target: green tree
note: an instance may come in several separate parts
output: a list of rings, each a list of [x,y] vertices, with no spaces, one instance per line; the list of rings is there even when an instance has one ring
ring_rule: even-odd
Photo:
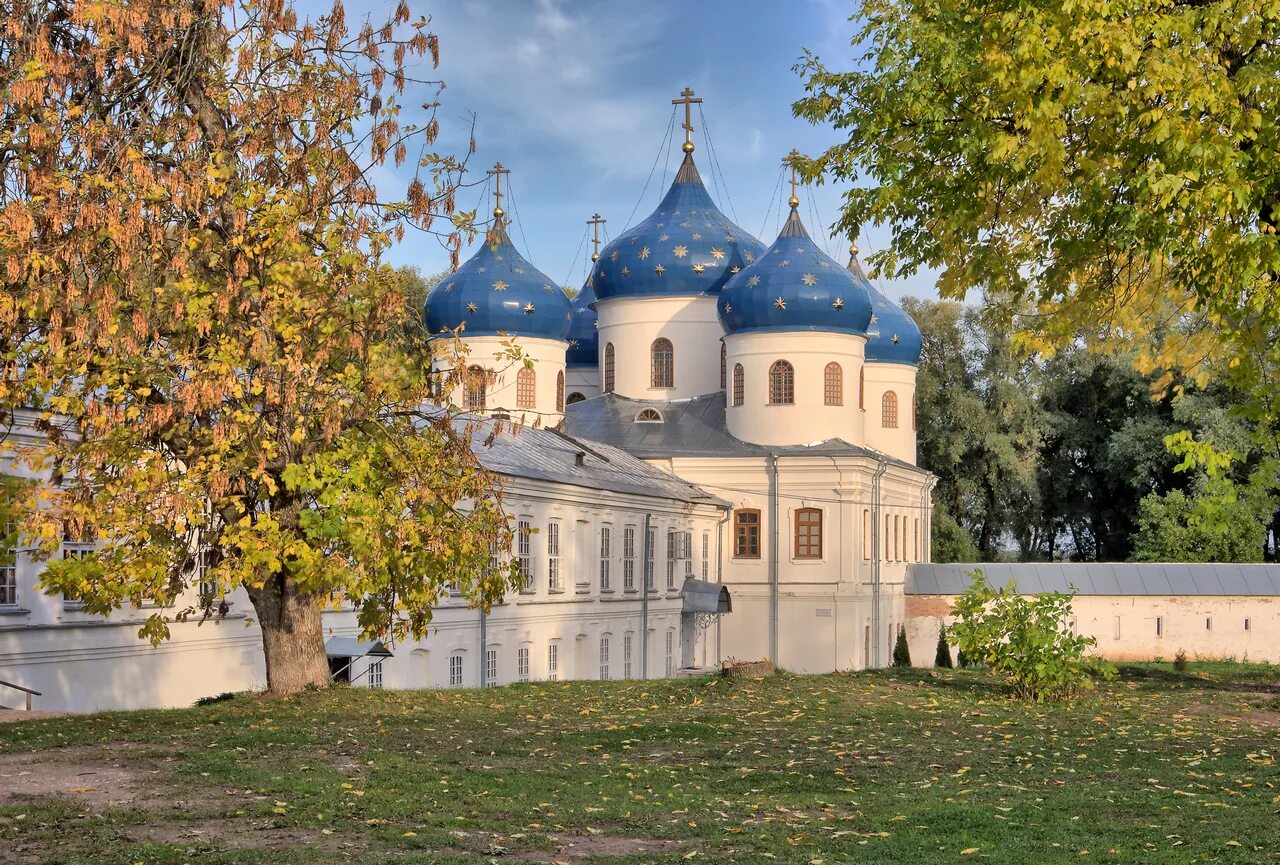
[[[953,668],[953,661],[950,647],[948,643],[946,631],[946,627],[941,627],[935,652],[935,667],[949,669]]]
[[[1261,505],[1227,478],[1216,478],[1205,484],[1204,488],[1190,494],[1181,490],[1174,490],[1163,495],[1153,493],[1141,500],[1133,556],[1136,561],[1167,562],[1260,562],[1263,557],[1266,529],[1275,509],[1268,504]]]
[[[904,626],[899,625],[892,657],[892,665],[897,668],[910,668],[912,665],[909,647]]]
[[[452,158],[426,155],[401,199],[380,196],[368,180],[384,162],[404,162],[411,144],[425,152],[438,133],[431,103],[420,126],[402,125],[402,98],[415,57],[438,60],[437,38],[401,3],[382,27],[368,21],[351,33],[341,3],[315,21],[302,21],[287,2],[136,0],[125,5],[49,0],[0,6],[0,321],[0,408],[39,407],[45,443],[14,454],[51,482],[22,499],[24,533],[47,560],[42,586],[80,599],[95,614],[149,600],[159,605],[140,632],[155,643],[168,637],[168,620],[203,613],[171,607],[196,579],[246,590],[261,628],[269,689],[277,695],[329,684],[320,611],[337,598],[354,602],[366,634],[423,634],[448,580],[485,608],[511,585],[510,574],[489,567],[490,553],[510,539],[493,478],[479,468],[467,431],[447,416],[419,410],[434,389],[427,356],[405,350],[405,281],[380,262],[381,252],[411,224],[440,233],[455,252],[472,216],[453,209],[453,191],[463,166]],[[53,558],[63,533],[98,539],[97,552],[83,558]]]

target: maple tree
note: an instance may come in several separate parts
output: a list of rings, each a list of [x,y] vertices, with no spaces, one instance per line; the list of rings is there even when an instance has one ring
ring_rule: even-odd
[[[872,221],[890,225],[893,241],[869,260],[882,272],[897,276],[936,267],[942,296],[961,299],[973,288],[1012,311],[1033,310],[1018,319],[1026,347],[1046,354],[1083,336],[1095,349],[1133,349],[1138,369],[1177,391],[1180,377],[1201,385],[1216,377],[1245,393],[1273,458],[1279,453],[1280,395],[1272,383],[1280,364],[1280,305],[1276,301],[1280,261],[1280,85],[1280,7],[1271,0],[1150,0],[1007,3],[960,0],[862,0],[853,45],[863,52],[851,72],[832,68],[810,52],[799,66],[808,94],[793,106],[798,115],[839,129],[842,140],[800,166],[808,177],[828,176],[851,182],[839,223],[848,232]],[[1216,456],[1186,439],[1176,443],[1192,459],[1212,463]]]
[[[454,194],[466,161],[429,152],[440,131],[431,100],[413,124],[403,99],[415,65],[438,63],[438,37],[401,2],[384,23],[349,29],[341,3],[311,22],[282,0],[129,0],[4,0],[0,12],[0,402],[8,414],[34,407],[44,442],[14,454],[49,483],[30,485],[17,502],[25,534],[48,561],[41,584],[101,613],[146,600],[158,605],[140,632],[155,643],[167,638],[172,619],[216,614],[220,594],[245,588],[262,631],[269,689],[279,695],[330,683],[319,613],[333,599],[353,601],[366,634],[422,634],[447,581],[484,607],[507,591],[511,574],[490,567],[490,553],[510,543],[496,482],[476,461],[469,428],[447,413],[422,409],[441,384],[426,352],[411,350],[403,337],[406,281],[379,258],[409,228],[430,233],[456,254],[475,214],[455,210]],[[418,167],[402,197],[383,199],[370,179],[380,165],[412,160]],[[63,536],[96,539],[96,552],[83,558],[52,558]],[[197,579],[212,587],[196,605],[188,602]],[[463,350],[442,340],[441,358]]]

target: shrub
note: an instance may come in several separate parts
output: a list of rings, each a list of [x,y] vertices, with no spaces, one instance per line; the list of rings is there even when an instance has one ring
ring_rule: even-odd
[[[897,636],[893,652],[892,663],[894,667],[903,668],[910,668],[912,664],[904,626],[900,625]]]
[[[1186,672],[1188,664],[1186,653],[1184,649],[1179,649],[1176,654],[1173,663],[1173,668],[1179,672]]]
[[[949,669],[953,667],[952,657],[950,647],[947,641],[947,637],[945,628],[941,628],[939,634],[935,657],[935,667]]]
[[[1111,679],[1115,669],[1101,660],[1086,658],[1086,651],[1096,643],[1095,638],[1073,635],[1067,625],[1074,593],[1051,592],[1032,596],[1020,595],[1014,582],[997,590],[988,585],[982,570],[973,571],[971,586],[957,600],[954,612],[958,619],[948,630],[967,660],[985,665],[1009,681],[1016,696],[1041,702],[1067,699],[1091,685],[1094,672]]]

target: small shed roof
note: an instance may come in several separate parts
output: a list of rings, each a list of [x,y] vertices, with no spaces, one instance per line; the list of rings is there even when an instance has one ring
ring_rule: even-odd
[[[682,588],[682,611],[686,613],[732,613],[732,601],[728,588],[722,584],[718,584],[687,577]]]
[[[1020,591],[1027,594],[1075,590],[1081,595],[1121,595],[1280,596],[1280,565],[1220,563],[1038,563],[914,564],[908,567],[905,590],[909,594],[961,595],[968,587],[975,569],[981,569],[989,584],[999,589],[1015,580]]]
[[[393,657],[392,653],[379,639],[371,642],[363,641],[356,637],[334,636],[325,641],[326,655],[331,658],[355,658],[368,656],[384,658]]]

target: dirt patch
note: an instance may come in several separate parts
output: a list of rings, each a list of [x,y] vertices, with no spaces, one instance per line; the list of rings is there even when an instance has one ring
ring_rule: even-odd
[[[158,770],[149,770],[139,766],[133,756],[123,752],[104,755],[102,749],[73,749],[30,754],[15,754],[0,756],[0,804],[49,796],[60,796],[84,801],[96,809],[124,805],[143,799],[156,799],[163,795],[163,785],[158,778]]]
[[[682,842],[671,840],[647,839],[602,835],[572,836],[553,835],[547,836],[557,845],[553,851],[531,851],[518,853],[518,858],[522,861],[547,865],[578,862],[592,857],[623,856],[650,853],[662,853],[676,851]]]
[[[1244,712],[1242,716],[1243,720],[1253,726],[1280,729],[1280,711],[1265,709]]]
[[[0,709],[0,724],[7,723],[14,723],[24,721],[32,721],[63,716],[69,714],[65,712],[42,711],[36,710],[31,711],[8,709]]]
[[[340,833],[326,834],[322,831],[296,827],[281,826],[270,820],[254,820],[242,818],[215,818],[179,823],[156,822],[144,827],[131,827],[123,834],[128,840],[170,844],[215,850],[246,849],[265,851],[279,851],[299,849],[317,849],[335,852],[365,848],[364,844]]]

